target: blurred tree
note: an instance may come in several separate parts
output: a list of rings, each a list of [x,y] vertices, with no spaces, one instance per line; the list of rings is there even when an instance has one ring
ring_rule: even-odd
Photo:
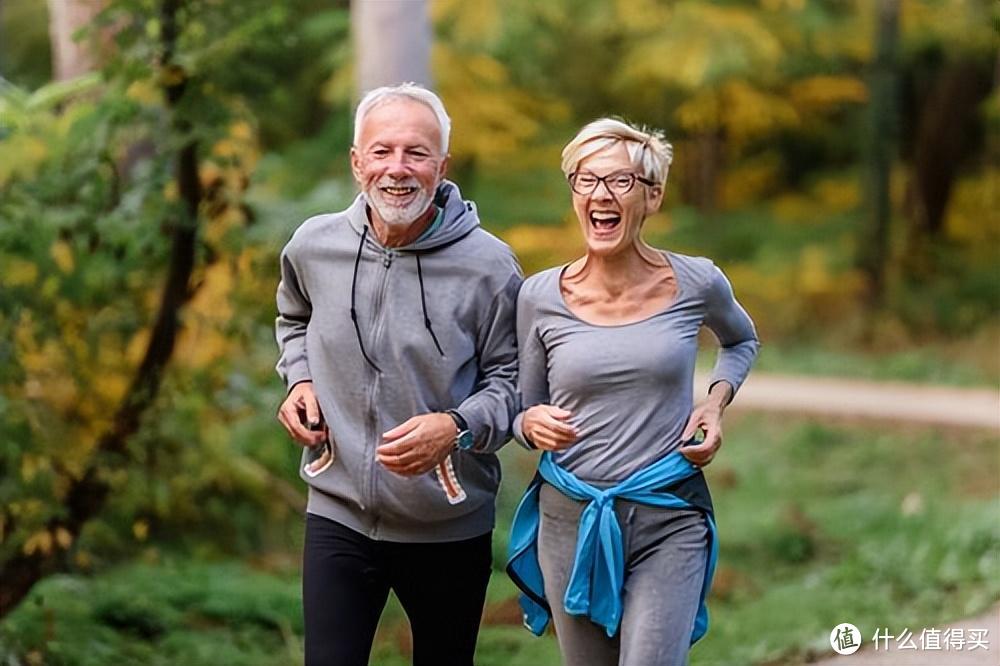
[[[535,158],[537,145],[533,145],[546,125],[558,123],[567,117],[566,105],[548,90],[530,89],[514,81],[508,68],[498,55],[500,40],[514,14],[500,10],[503,3],[493,0],[471,3],[454,0],[437,0],[430,5],[430,15],[436,38],[431,49],[430,62],[434,88],[442,98],[452,119],[450,176],[466,187],[472,184],[480,167],[516,167],[530,162]],[[350,73],[361,66],[356,59],[364,56],[364,52],[346,53],[340,46],[332,46],[331,59],[339,64],[325,86],[325,98],[328,103],[346,111],[358,92]],[[363,42],[385,49],[385,44],[399,41],[387,37],[386,30],[395,24],[370,24]],[[397,29],[411,31],[412,20],[406,25],[400,24]],[[407,39],[419,38],[419,34],[408,33]]]
[[[49,29],[55,80],[67,80],[93,70],[99,61],[100,42],[105,41],[109,35],[96,30],[84,31],[104,9],[104,0],[48,0],[49,14]]]
[[[432,7],[437,39],[434,45],[432,60],[437,86],[452,118],[454,128],[451,146],[451,176],[467,189],[471,187],[479,171],[489,168],[507,170],[533,166],[539,151],[545,152],[546,148],[539,140],[546,126],[563,121],[568,117],[566,104],[547,90],[530,89],[514,80],[508,66],[499,56],[499,42],[513,16],[506,4],[497,0],[470,3],[453,0],[439,0]]]
[[[192,294],[189,284],[195,257],[195,236],[201,192],[197,174],[196,139],[189,137],[178,147],[176,181],[184,203],[180,217],[173,221],[171,234],[170,267],[148,345],[139,365],[113,416],[93,447],[93,459],[84,463],[75,474],[66,470],[60,510],[47,521],[43,529],[30,535],[24,542],[22,548],[0,563],[0,576],[6,581],[0,597],[0,615],[5,614],[23,598],[38,579],[56,568],[61,552],[69,548],[84,526],[102,510],[110,488],[97,458],[107,456],[125,457],[128,439],[138,430],[142,416],[156,398],[165,368],[173,352],[179,324],[179,310]],[[168,109],[174,109],[183,97],[187,74],[176,62],[178,3],[174,0],[164,0],[161,10],[162,31],[159,64]],[[66,47],[59,41],[80,16],[93,17],[83,12],[61,17],[58,5],[53,12],[57,49]],[[3,521],[7,529],[20,527],[15,507],[8,506]],[[190,122],[174,117],[174,128],[181,136],[191,131]],[[65,243],[57,252],[68,269],[72,263],[72,251]],[[66,62],[60,58],[59,75],[64,76],[80,72],[69,70]],[[90,60],[80,54],[74,54],[86,67]],[[44,400],[54,397],[42,390],[37,397]],[[58,470],[64,461],[53,461]]]
[[[896,55],[899,27],[899,0],[879,0],[877,6],[876,55],[870,82],[872,93],[870,112],[869,160],[867,174],[868,209],[867,214],[869,225],[867,232],[861,240],[859,259],[867,277],[867,293],[868,305],[873,308],[881,305],[884,297],[886,271],[889,258],[889,237],[892,214],[889,189],[897,126],[897,109],[896,104],[898,80]]]
[[[354,47],[355,51],[358,98],[376,87],[411,81],[430,88],[433,84],[430,71],[431,29],[426,0],[382,0],[378,2],[354,0],[351,7]]]
[[[64,567],[86,566],[97,556],[129,551],[127,546],[174,530],[179,542],[198,533],[217,550],[258,539],[266,522],[301,504],[301,495],[244,450],[273,419],[265,380],[248,376],[271,375],[271,353],[262,364],[245,349],[266,339],[271,309],[254,296],[273,289],[273,241],[246,235],[254,216],[243,200],[258,151],[257,128],[248,109],[255,79],[281,77],[280,71],[266,70],[267,54],[305,24],[294,11],[262,1],[236,4],[177,0],[115,0],[93,23],[97,29],[114,24],[117,48],[100,74],[52,84],[30,93],[5,83],[0,90],[0,150],[12,159],[0,161],[0,351],[0,425],[6,445],[0,452],[0,615],[9,611],[41,576]],[[155,147],[127,172],[118,168],[128,147],[147,139]],[[284,446],[274,467],[294,469]],[[250,61],[261,69],[240,71]]]
[[[947,5],[910,2],[904,5],[904,36],[902,69],[901,150],[909,171],[903,210],[908,221],[904,268],[909,275],[925,275],[934,271],[934,258],[930,247],[944,240],[945,221],[951,196],[961,173],[970,166],[983,166],[986,115],[981,110],[1000,72],[995,30],[990,30],[987,3],[976,0]]]
[[[832,134],[840,130],[839,113],[866,100],[866,89],[858,75],[861,49],[857,34],[844,28],[852,12],[842,6],[801,1],[667,2],[655,0],[619,0],[614,3],[556,1],[542,5],[514,0],[517,10],[505,13],[511,25],[501,47],[505,62],[511,62],[517,77],[565,97],[578,125],[600,115],[621,115],[665,129],[674,143],[678,167],[673,178],[680,182],[682,199],[707,211],[728,205],[724,198],[728,170],[745,157],[765,156],[759,163],[774,164],[766,155],[782,139],[790,138],[799,145],[813,134]],[[814,159],[788,166],[785,177],[798,179],[821,162]],[[828,141],[832,146],[844,146],[844,141]]]
[[[728,154],[727,142],[741,147],[748,140],[796,124],[799,119],[795,110],[775,87],[779,84],[778,67],[786,54],[785,46],[766,22],[758,8],[736,4],[718,5],[709,3],[679,2],[667,8],[647,2],[649,17],[632,16],[631,24],[635,32],[629,39],[616,83],[624,94],[655,103],[655,96],[670,95],[677,101],[666,103],[672,119],[687,137],[678,141],[678,152],[684,160],[684,168],[678,172],[685,198],[703,210],[712,210],[717,207],[722,169]]]

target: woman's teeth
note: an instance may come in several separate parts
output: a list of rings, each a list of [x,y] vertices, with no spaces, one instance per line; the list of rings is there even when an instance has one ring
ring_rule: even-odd
[[[609,230],[614,228],[621,220],[620,214],[608,212],[592,212],[590,215],[591,224],[596,228],[600,230]]]

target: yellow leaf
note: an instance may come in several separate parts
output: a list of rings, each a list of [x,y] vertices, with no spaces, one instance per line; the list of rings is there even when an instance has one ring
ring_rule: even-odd
[[[788,95],[791,101],[792,105],[804,112],[818,113],[836,110],[845,104],[862,104],[868,100],[868,91],[865,83],[856,77],[846,76],[813,76],[793,83],[789,86]]]
[[[73,251],[69,244],[64,241],[60,240],[53,243],[50,249],[50,254],[56,264],[63,273],[69,273],[73,271],[75,265]]]
[[[129,85],[125,93],[127,97],[136,101],[149,105],[154,104],[159,102],[161,98],[161,92],[149,79],[142,79]]]
[[[74,559],[76,566],[87,571],[92,565],[92,559],[88,552],[82,551],[77,551],[75,554]]]
[[[221,139],[214,144],[212,148],[212,154],[221,157],[231,157],[237,154],[237,148],[234,142],[229,139]]]
[[[56,541],[61,548],[65,550],[69,548],[73,540],[71,533],[65,527],[58,527],[56,530],[55,537]]]
[[[163,195],[165,199],[170,202],[178,201],[179,197],[179,189],[176,181],[172,180],[163,185]]]
[[[230,135],[234,138],[241,141],[251,141],[254,137],[253,129],[249,123],[243,120],[241,120],[231,124],[230,129]]]
[[[26,483],[30,483],[35,477],[40,469],[40,459],[33,455],[27,453],[22,456],[21,463],[21,477]]]
[[[23,552],[27,555],[32,555],[36,552],[40,552],[44,555],[51,553],[53,544],[53,536],[46,530],[32,534],[25,542],[23,546]]]
[[[149,523],[141,518],[133,523],[132,530],[135,537],[138,541],[143,541],[147,539],[149,530]]]
[[[3,140],[3,149],[4,159],[0,161],[0,185],[2,185],[12,177],[17,176],[28,179],[33,177],[37,169],[49,155],[49,148],[46,142],[40,138],[23,134],[14,134]]]
[[[37,265],[29,261],[15,257],[9,258],[2,262],[4,266],[2,271],[3,279],[2,281],[5,286],[13,287],[20,286],[30,286],[34,284],[38,277],[38,269]]]

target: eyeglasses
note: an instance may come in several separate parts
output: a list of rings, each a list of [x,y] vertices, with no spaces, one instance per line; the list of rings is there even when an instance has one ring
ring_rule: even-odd
[[[649,186],[654,186],[654,182],[631,172],[625,171],[616,172],[602,177],[586,171],[572,173],[568,179],[571,189],[577,194],[586,196],[592,194],[596,189],[599,183],[604,183],[608,191],[616,195],[623,195],[631,191],[637,181]]]

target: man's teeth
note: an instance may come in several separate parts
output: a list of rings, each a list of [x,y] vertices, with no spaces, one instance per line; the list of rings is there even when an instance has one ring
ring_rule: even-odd
[[[416,187],[399,187],[390,186],[381,188],[383,191],[389,194],[398,196],[408,194],[416,190]]]

